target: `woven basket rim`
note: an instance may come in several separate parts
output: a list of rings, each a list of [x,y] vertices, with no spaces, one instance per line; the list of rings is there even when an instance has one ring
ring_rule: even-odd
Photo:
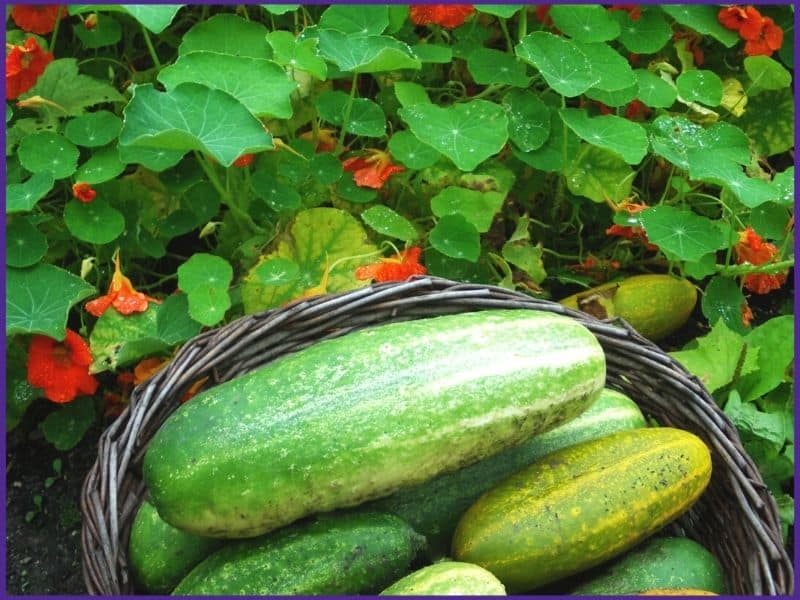
[[[685,422],[710,445],[714,461],[712,484],[699,504],[680,519],[676,527],[690,537],[707,537],[719,547],[715,553],[722,562],[736,555],[735,569],[725,564],[731,590],[738,594],[790,594],[794,587],[793,566],[782,543],[777,507],[752,459],[745,452],[735,428],[718,407],[701,382],[656,345],[645,339],[621,319],[601,320],[552,302],[490,285],[456,282],[432,276],[416,276],[402,282],[376,284],[346,292],[300,300],[285,306],[245,316],[219,328],[203,332],[182,346],[169,365],[133,391],[129,407],[100,435],[97,460],[85,478],[81,495],[83,576],[90,594],[117,595],[135,593],[127,562],[127,541],[132,521],[146,491],[137,472],[147,443],[165,418],[178,407],[180,395],[196,380],[207,375],[211,385],[228,380],[291,351],[371,325],[496,307],[542,310],[576,319],[593,332],[605,350],[610,381],[606,385],[628,394],[647,412],[663,421]],[[741,518],[732,521],[715,514],[730,510]],[[654,376],[664,389],[653,389]],[[718,527],[708,534],[711,522]],[[674,399],[666,404],[662,396]]]

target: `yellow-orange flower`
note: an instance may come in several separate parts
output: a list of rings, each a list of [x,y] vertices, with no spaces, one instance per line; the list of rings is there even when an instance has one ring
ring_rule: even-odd
[[[160,301],[135,290],[130,279],[122,274],[118,251],[114,257],[115,269],[107,294],[85,304],[85,310],[94,316],[99,317],[111,306],[122,315],[128,315],[138,312],[143,312],[147,310],[149,302],[160,303]]]

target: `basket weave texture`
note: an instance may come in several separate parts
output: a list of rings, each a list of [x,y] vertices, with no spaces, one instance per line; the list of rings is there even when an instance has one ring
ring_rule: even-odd
[[[697,378],[622,321],[602,321],[551,302],[491,286],[458,283],[434,277],[415,277],[405,282],[379,284],[336,295],[321,296],[239,319],[223,327],[202,333],[183,346],[170,364],[133,391],[129,407],[99,438],[97,459],[85,480],[81,496],[83,577],[90,594],[115,595],[135,593],[127,561],[127,545],[134,516],[147,491],[141,479],[141,464],[147,444],[164,420],[179,406],[179,397],[193,382],[209,375],[208,386],[237,377],[285,354],[294,352],[321,340],[336,337],[367,326],[463,312],[502,308],[547,311],[577,319],[595,334],[606,354],[608,386],[627,394],[649,415],[663,425],[689,430],[702,438],[712,451],[713,471],[710,485],[696,505],[671,526],[672,532],[690,537],[707,547],[720,561],[726,573],[729,594],[793,594],[793,566],[783,546],[777,507],[752,460],[744,451],[737,432]]]

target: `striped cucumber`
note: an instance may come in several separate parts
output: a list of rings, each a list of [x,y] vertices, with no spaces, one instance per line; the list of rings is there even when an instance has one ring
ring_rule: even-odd
[[[252,537],[275,529],[308,515],[356,505],[423,482],[443,472],[455,470],[554,427],[582,412],[598,396],[605,382],[605,356],[590,330],[568,317],[527,310],[474,312],[382,325],[318,343],[202,393],[175,411],[155,434],[144,457],[143,473],[152,501],[165,521],[185,531],[211,537]]]
[[[402,595],[425,596],[432,595],[441,596],[456,595],[460,596],[469,595],[491,596],[496,595],[506,595],[504,586],[494,575],[479,566],[467,563],[451,561],[441,561],[416,571],[404,577],[383,591],[380,595]]]
[[[253,539],[232,541],[211,555],[193,569],[173,591],[173,595],[294,595],[375,594],[410,571],[426,540],[395,515],[353,511],[345,513],[322,515],[311,520],[293,524],[278,531]]]
[[[387,497],[376,500],[368,505],[373,509],[397,514],[428,539],[429,549],[435,558],[449,553],[453,533],[462,514],[484,493],[505,477],[527,466],[548,453],[567,446],[622,430],[646,426],[645,419],[636,403],[620,392],[605,388],[588,409],[575,418],[551,430],[533,437],[519,445],[506,449],[479,462],[454,472],[446,473],[420,485],[400,490]]]
[[[504,583],[510,593],[525,592],[595,566],[622,553],[648,537],[687,510],[698,499],[710,480],[711,460],[709,448],[698,437],[688,432],[671,428],[645,428],[619,432],[556,451],[503,481],[484,495],[466,511],[458,525],[453,540],[453,558],[477,564],[491,571]]]

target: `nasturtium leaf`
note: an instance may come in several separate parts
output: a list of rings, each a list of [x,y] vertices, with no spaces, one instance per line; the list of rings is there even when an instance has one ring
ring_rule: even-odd
[[[656,6],[642,6],[641,17],[635,21],[631,19],[626,11],[617,11],[610,15],[618,21],[621,30],[618,39],[628,51],[639,54],[652,54],[661,50],[672,37],[672,28],[665,18],[660,8]]]
[[[452,258],[463,259],[473,263],[477,261],[480,254],[480,235],[476,228],[460,214],[449,214],[441,217],[429,234],[428,240],[431,246],[443,254]]]
[[[648,143],[646,131],[640,124],[612,115],[589,117],[586,110],[565,108],[558,111],[565,124],[581,138],[593,145],[615,152],[630,164],[638,164],[647,153]]]
[[[707,284],[701,299],[701,309],[703,314],[712,325],[721,319],[729,329],[743,335],[748,331],[742,320],[742,310],[747,302],[736,280],[722,276],[715,276]]]
[[[159,72],[158,80],[165,85],[168,91],[173,90],[182,83],[192,82],[225,92],[239,101],[256,117],[269,117],[285,119],[291,117],[293,112],[290,97],[297,87],[297,82],[289,78],[285,70],[276,63],[269,60],[198,51],[179,57],[175,63],[166,67]]]
[[[111,16],[97,11],[97,20],[94,26],[90,29],[86,27],[84,23],[80,22],[73,27],[73,31],[75,35],[81,42],[84,48],[93,49],[116,44],[120,41],[122,33],[122,28],[119,22]]]
[[[78,168],[75,174],[75,180],[91,184],[98,184],[113,179],[119,175],[125,170],[126,164],[120,161],[118,151],[116,146],[110,146],[95,151],[87,161]]]
[[[176,14],[184,5],[180,4],[166,5],[144,5],[140,4],[132,5],[119,5],[119,8],[131,15],[140,23],[152,32],[158,34],[165,30],[172,22]]]
[[[45,439],[52,444],[59,451],[63,452],[71,449],[79,443],[86,433],[97,421],[97,416],[94,399],[90,397],[79,397],[68,403],[62,405],[47,415],[45,419],[39,423],[39,427]]]
[[[310,167],[313,178],[318,182],[324,185],[329,185],[338,181],[341,177],[343,173],[342,163],[330,152],[315,154],[310,161]]]
[[[34,265],[44,257],[48,248],[47,239],[27,217],[17,217],[6,226],[6,264],[11,267],[23,268]]]
[[[547,274],[542,260],[543,250],[541,244],[535,245],[531,244],[529,237],[515,240],[512,238],[503,245],[501,252],[503,258],[527,274],[535,284],[539,284],[546,278]]]
[[[417,239],[418,233],[410,221],[395,211],[383,205],[375,205],[364,211],[361,215],[362,220],[370,227],[379,233],[384,235],[405,241]]]
[[[518,12],[522,7],[521,5],[493,4],[478,4],[474,6],[478,12],[489,14],[503,18],[509,18]]]
[[[708,130],[684,117],[661,115],[654,120],[650,129],[650,139],[653,151],[682,169],[693,171],[703,171],[721,163],[734,162],[740,164],[748,164],[750,160],[749,144],[741,130],[735,126],[722,122],[712,125]]]
[[[601,203],[610,199],[615,202],[619,202],[630,195],[631,188],[635,173],[627,163],[615,153],[605,149],[588,144],[582,144],[581,149],[564,173],[569,190],[574,194],[586,197],[596,202]]]
[[[396,81],[393,86],[395,94],[399,103],[404,107],[420,103],[432,103],[425,88],[419,84],[414,82]]]
[[[282,258],[273,258],[261,262],[250,271],[249,275],[252,279],[264,285],[273,286],[289,284],[300,276],[300,269],[298,265],[291,260]]]
[[[295,188],[279,181],[274,176],[263,170],[256,170],[251,177],[251,187],[256,196],[264,200],[271,209],[278,213],[295,211],[300,207],[302,200],[300,195]]]
[[[299,276],[287,284],[271,285],[263,282],[254,272],[260,268],[258,264],[244,277],[242,285],[242,298],[246,314],[283,304],[302,295],[308,289],[320,286],[327,267],[329,271],[326,291],[331,293],[363,287],[370,282],[355,279],[355,268],[375,261],[375,256],[361,256],[376,252],[376,247],[368,242],[368,237],[362,225],[351,215],[345,211],[326,207],[318,207],[298,213],[288,230],[280,238],[276,249],[261,259],[260,263],[277,259],[284,259],[296,263],[299,269]]]
[[[5,366],[6,371],[5,392],[5,398],[6,432],[11,431],[20,423],[31,403],[40,396],[40,391],[32,386],[27,381],[26,352],[22,345],[11,342],[6,345]]]
[[[548,172],[560,172],[568,168],[572,159],[578,152],[580,145],[580,139],[566,125],[561,119],[557,111],[552,109],[550,119],[550,135],[542,146],[530,152],[522,152],[512,145],[512,150],[515,157],[536,169]]]
[[[411,46],[413,54],[423,63],[433,63],[446,64],[452,62],[453,54],[452,48],[432,43],[419,43]]]
[[[61,135],[51,132],[40,132],[25,137],[21,142],[17,153],[20,163],[24,168],[33,173],[48,173],[55,179],[61,179],[71,175],[76,171],[79,152],[74,145]]]
[[[572,42],[556,35],[542,31],[537,31],[525,36],[515,48],[518,57],[538,69],[550,87],[563,96],[570,97],[578,96],[600,81],[600,76],[592,71],[591,63],[588,57]]]
[[[695,261],[685,261],[683,267],[684,274],[688,277],[699,281],[716,273],[716,252],[710,252],[699,259]]]
[[[777,200],[779,192],[776,188],[764,180],[748,177],[739,165],[723,160],[717,162],[707,159],[700,163],[694,162],[690,171],[693,178],[699,180],[717,184],[731,191],[742,204],[750,208],[754,208],[764,203]]]
[[[118,238],[123,231],[125,226],[123,214],[108,204],[103,198],[98,197],[89,203],[84,203],[77,200],[69,200],[64,207],[64,223],[71,234],[76,238],[82,241],[94,244],[106,244]]]
[[[748,107],[744,114],[736,123],[753,141],[759,155],[767,157],[784,152],[794,147],[794,103],[792,91],[788,88],[779,90],[763,92],[749,99]]]
[[[464,171],[471,171],[482,162],[502,149],[508,138],[508,121],[505,113],[499,105],[483,100],[473,100],[469,102],[453,105],[445,108],[432,104],[418,104],[402,108],[397,113],[408,124],[411,131],[420,141],[431,146],[452,160],[458,168]]]
[[[64,136],[75,145],[86,147],[100,147],[109,143],[118,137],[122,127],[122,120],[109,111],[101,110],[76,117],[67,121],[64,130]]]
[[[296,10],[302,5],[296,4],[260,4],[260,6],[270,13],[276,15],[282,15]]]
[[[497,192],[481,192],[454,186],[448,186],[431,199],[431,208],[434,214],[439,217],[454,214],[463,216],[477,231],[482,233],[488,231],[495,216],[502,206],[505,195]]]
[[[724,108],[737,118],[742,116],[746,109],[748,101],[748,97],[741,82],[737,79],[733,77],[729,77],[723,80],[723,94],[720,106]]]
[[[612,92],[629,88],[637,83],[636,77],[627,59],[609,45],[605,43],[589,43],[575,42],[576,46],[588,57],[592,71],[600,79],[590,88],[603,91]]]
[[[192,319],[208,326],[213,326],[220,322],[231,305],[230,295],[228,289],[233,277],[233,270],[229,262],[221,257],[205,253],[195,253],[185,262],[178,267],[178,287],[187,294],[188,299],[189,313]]]
[[[790,208],[794,205],[795,194],[794,177],[794,167],[790,166],[785,170],[775,175],[772,184],[778,191],[778,195],[774,202]]]
[[[701,34],[707,34],[715,38],[725,46],[729,48],[735,45],[740,39],[738,32],[725,28],[718,19],[719,7],[710,5],[667,5],[661,5],[661,9],[680,24],[688,27]]]
[[[273,60],[282,66],[292,69],[298,69],[309,73],[318,80],[324,80],[327,75],[327,65],[323,59],[318,56],[316,50],[318,41],[314,39],[298,40],[290,31],[278,30],[267,34],[266,38],[273,50]]]
[[[712,251],[726,247],[728,241],[721,230],[714,221],[686,210],[664,205],[647,208],[639,214],[640,221],[647,234],[649,241],[656,245],[669,256],[682,260],[695,261]]]
[[[676,79],[677,92],[685,102],[698,102],[705,105],[714,107],[719,105],[722,99],[723,89],[722,81],[718,75],[712,71],[708,70],[694,69],[682,72]]]
[[[255,21],[250,21],[233,14],[219,14],[199,22],[183,35],[179,50],[180,56],[199,51],[213,52],[241,57],[268,59],[272,58],[272,49],[266,38],[268,31],[265,26]]]
[[[157,317],[162,306],[151,303],[145,312],[123,315],[113,309],[106,310],[95,323],[89,338],[90,349],[93,360],[89,370],[94,374],[131,364],[151,355],[164,352],[168,349],[168,344],[159,338]]]
[[[777,61],[767,56],[761,55],[749,56],[744,59],[743,64],[746,72],[750,78],[751,82],[751,86],[748,91],[749,96],[756,95],[759,91],[768,90],[777,90],[789,87],[791,83],[791,73],[787,70]]]
[[[195,214],[185,208],[181,208],[172,211],[167,215],[156,222],[157,231],[160,238],[168,240],[190,232],[198,226]]]
[[[389,26],[388,5],[331,5],[321,14],[318,25],[322,29],[335,29],[353,36],[379,35]]]
[[[476,48],[486,46],[486,42],[492,35],[488,27],[482,25],[474,20],[473,20],[466,26],[459,27],[453,30],[453,35],[456,41],[452,45],[453,57],[465,59],[467,55]]]
[[[648,106],[656,108],[669,108],[677,100],[677,89],[656,75],[645,69],[638,69],[634,71],[637,79],[638,87],[637,98]]]
[[[393,159],[410,169],[418,170],[429,167],[436,163],[440,156],[439,152],[426,144],[422,144],[411,132],[403,130],[394,133],[390,139],[388,145],[388,149]]]
[[[366,204],[377,200],[377,190],[372,188],[359,186],[355,183],[354,178],[350,173],[340,179],[336,184],[334,190],[336,195],[349,202],[360,204]]]
[[[405,69],[421,69],[421,63],[408,45],[392,37],[379,35],[353,36],[334,29],[320,29],[319,34],[319,52],[321,56],[335,64],[342,72],[367,73],[372,73]]]
[[[357,98],[352,100],[352,105],[346,127],[346,132],[368,137],[382,137],[386,131],[386,117],[380,105],[371,100],[364,98]],[[339,91],[325,91],[315,99],[315,105],[321,118],[326,121],[338,126],[342,126],[350,99],[347,93]]]
[[[46,67],[45,71],[37,80],[33,88],[21,95],[19,99],[26,99],[38,95],[56,104],[60,107],[57,112],[59,117],[68,116],[77,116],[83,114],[86,108],[100,103],[115,102],[124,102],[125,98],[111,85],[87,75],[79,74],[76,59],[72,58],[56,59]]]
[[[482,85],[495,84],[526,88],[532,79],[527,75],[525,65],[514,57],[498,50],[480,47],[474,50],[467,57],[467,68],[475,83]]]
[[[6,336],[38,333],[59,340],[64,340],[69,309],[75,304],[94,294],[97,289],[64,269],[45,263],[40,263],[32,267],[24,269],[7,268],[6,273]]]
[[[556,4],[551,6],[548,14],[552,19],[555,26],[562,32],[576,41],[591,43],[609,41],[615,39],[620,33],[620,26],[609,14],[605,7],[598,5],[564,5]]]
[[[626,105],[636,98],[638,91],[638,84],[634,83],[629,87],[609,92],[595,87],[591,88],[584,93],[586,97],[606,105],[606,106],[615,108],[622,107]]]
[[[781,239],[785,236],[791,215],[790,207],[784,206],[774,202],[766,202],[752,209],[750,216],[750,223],[754,230],[764,239]]]
[[[550,110],[538,96],[529,90],[511,90],[502,98],[502,104],[507,113],[509,138],[515,143],[518,148],[524,152],[531,151],[541,147],[550,135]]]
[[[6,189],[6,214],[29,211],[35,207],[37,202],[47,195],[54,185],[54,179],[51,173],[45,172],[32,174],[25,182],[19,183],[9,184]]]
[[[226,93],[195,83],[184,83],[169,92],[158,92],[151,84],[134,87],[133,97],[125,109],[125,121],[119,140],[120,145],[140,145],[176,151],[198,150],[210,154],[224,166],[230,166],[236,158],[245,153],[273,148],[272,137],[265,131],[263,126],[243,105]]]
[[[117,146],[117,150],[120,161],[126,164],[140,164],[152,171],[156,172],[160,172],[174,166],[180,162],[186,151],[176,150],[169,150],[161,148],[142,146]]]
[[[751,331],[745,339],[748,345],[758,348],[758,369],[751,373],[744,374],[736,383],[736,388],[740,393],[744,401],[750,401],[765,395],[783,382],[791,380],[791,366],[794,356],[794,345],[791,341],[794,336],[794,315],[785,315],[772,318]]]

